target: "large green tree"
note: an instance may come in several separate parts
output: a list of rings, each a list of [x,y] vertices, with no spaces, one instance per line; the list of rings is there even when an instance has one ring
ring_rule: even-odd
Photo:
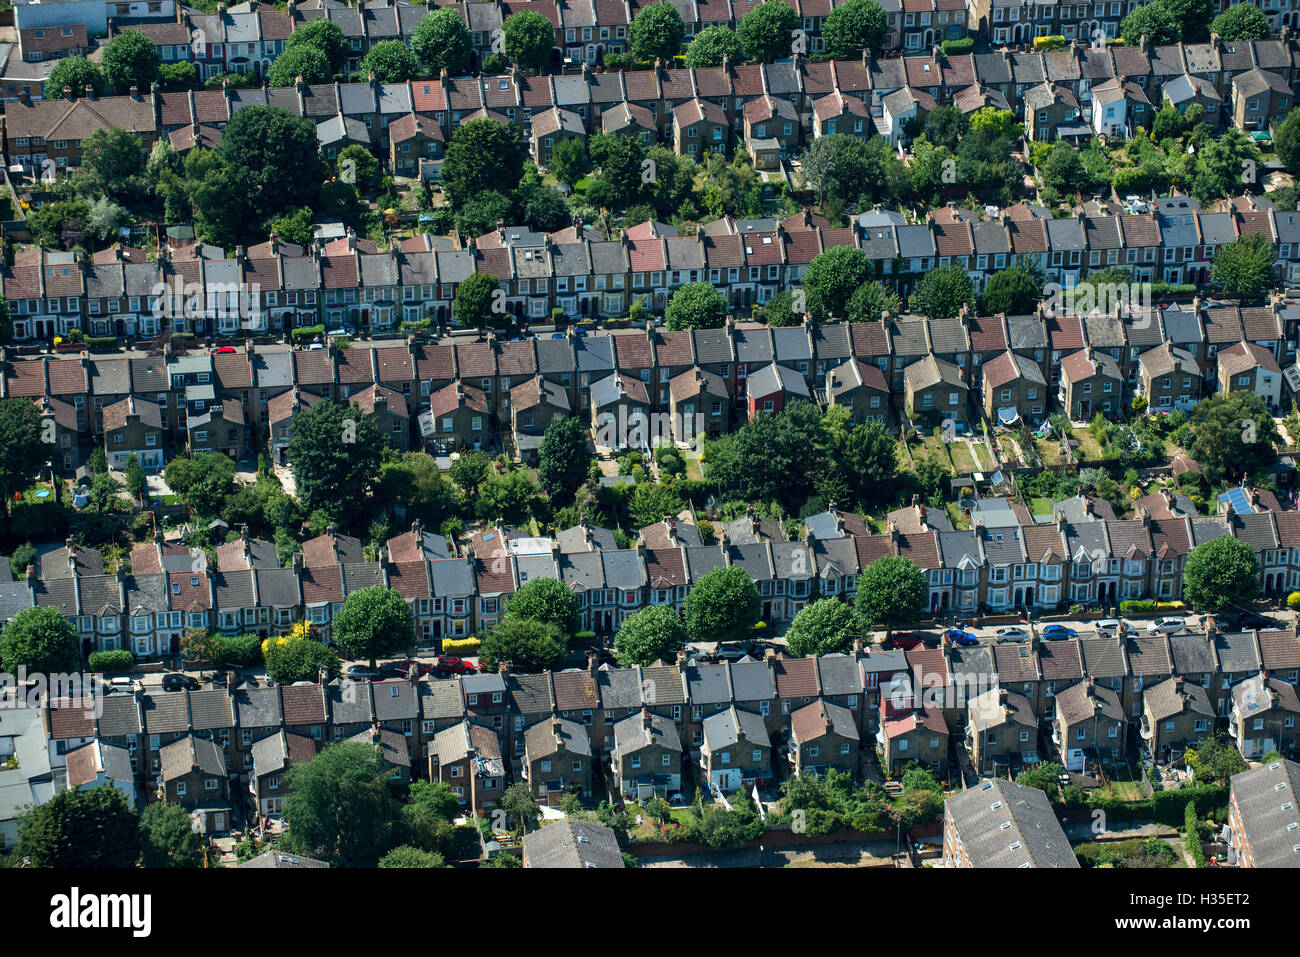
[[[1292,173],[1300,171],[1300,111],[1291,110],[1274,133],[1274,142],[1278,155]],[[1258,12],[1257,8],[1242,4],[1231,9],[1254,10]]]
[[[637,484],[628,502],[629,515],[638,527],[645,527],[661,521],[667,517],[674,517],[685,508],[685,503],[673,488],[657,482],[648,481]]]
[[[96,96],[103,94],[107,86],[107,80],[99,66],[83,56],[60,58],[54,65],[46,78],[43,89],[43,97],[48,100],[60,99],[66,96],[81,97],[89,85]]]
[[[289,209],[300,206],[314,206],[318,199],[322,170],[315,124],[310,120],[293,114],[283,107],[250,105],[238,110],[224,129],[220,151],[234,180],[239,183],[240,193],[257,222],[263,222]]]
[[[928,614],[929,600],[929,586],[924,572],[908,558],[900,556],[889,556],[872,562],[859,575],[855,605],[858,615],[865,626],[871,630],[884,629],[889,631],[914,624]]]
[[[1210,31],[1217,34],[1223,42],[1232,42],[1268,39],[1270,31],[1267,16],[1259,7],[1249,3],[1235,3],[1213,20]]]
[[[479,650],[480,661],[488,669],[496,669],[500,662],[509,662],[513,670],[525,673],[538,673],[551,669],[563,655],[566,647],[566,636],[554,624],[507,616],[500,623],[489,630],[483,638]]]
[[[308,46],[313,47],[324,53],[329,60],[332,72],[337,73],[343,69],[349,49],[349,42],[341,27],[336,22],[323,18],[318,18],[296,25],[285,44],[285,50],[293,49],[299,46]]]
[[[819,321],[830,316],[843,315],[845,307],[854,293],[871,275],[871,262],[865,251],[852,246],[836,246],[822,252],[812,259],[803,278],[808,310]]]
[[[720,328],[725,322],[728,310],[726,298],[712,284],[705,282],[683,284],[674,290],[665,310],[665,322],[668,329],[672,330]]]
[[[1238,299],[1255,300],[1263,296],[1273,284],[1276,249],[1264,234],[1256,233],[1242,236],[1218,248],[1215,253],[1211,277],[1227,296]]]
[[[573,417],[554,419],[548,424],[538,450],[539,463],[538,479],[542,487],[553,500],[562,505],[570,502],[587,478],[591,463],[591,457],[587,443],[587,432],[580,420]]]
[[[866,49],[877,53],[883,49],[887,31],[887,17],[881,5],[873,0],[847,0],[832,10],[823,23],[822,36],[830,53],[836,58],[858,56]]]
[[[132,202],[143,198],[147,191],[144,173],[143,147],[138,135],[120,127],[95,129],[82,143],[82,168],[94,187],[123,202]]]
[[[511,62],[523,67],[541,68],[545,66],[555,45],[555,31],[549,19],[537,12],[526,10],[510,15],[503,21],[501,30],[504,41],[504,54]]]
[[[808,53],[806,37],[802,38],[803,46],[799,49],[798,44],[801,21],[794,8],[782,0],[764,0],[741,17],[737,27],[737,33],[746,56],[752,60],[764,63],[791,56],[795,52]]]
[[[18,819],[18,839],[15,857],[33,867],[68,869],[133,868],[140,858],[140,832],[136,814],[127,803],[126,796],[114,785],[106,784],[89,790],[70,789],[62,791],[45,803],[30,809]]]
[[[742,639],[749,636],[752,627],[760,618],[762,606],[757,587],[743,569],[735,566],[715,568],[706,573],[689,591],[685,604],[685,615],[688,631],[693,641],[718,642]]]
[[[52,418],[47,428],[35,403],[25,396],[0,399],[0,496],[4,497],[0,509],[0,515],[8,531],[11,505],[16,495],[26,490],[36,478],[47,459],[53,455],[55,438]]]
[[[787,646],[790,654],[800,657],[847,653],[852,650],[854,641],[861,635],[861,627],[853,607],[835,598],[822,598],[807,605],[796,614],[787,632]]]
[[[488,273],[475,272],[459,283],[456,289],[453,306],[453,316],[461,325],[480,330],[503,327],[506,321],[506,314],[504,310],[504,296],[498,294],[500,287],[498,278]]]
[[[285,844],[299,853],[342,867],[373,867],[391,845],[398,810],[387,784],[391,772],[376,747],[354,742],[328,744],[311,762],[291,767],[286,777],[287,793],[283,803],[283,817],[288,827]]]
[[[444,192],[451,205],[456,206],[482,193],[492,191],[512,193],[523,176],[526,147],[517,129],[486,118],[463,123],[454,130],[448,145],[441,178]]]
[[[1024,315],[1034,311],[1042,297],[1041,285],[1034,275],[1021,267],[1013,266],[995,273],[989,280],[979,300],[981,315],[994,315],[1002,313],[1009,315]]]
[[[1239,750],[1220,733],[1215,733],[1186,750],[1185,758],[1187,766],[1194,771],[1197,781],[1213,785],[1228,786],[1233,775],[1246,771],[1248,767]]]
[[[427,851],[407,845],[403,845],[392,849],[379,859],[376,867],[383,868],[441,868],[447,866],[443,857],[440,853]]]
[[[962,264],[954,263],[947,266],[941,266],[925,274],[919,281],[911,297],[910,306],[914,311],[931,319],[946,319],[956,317],[963,306],[969,306],[974,300],[974,285],[966,268]]]
[[[720,67],[725,57],[732,65],[738,64],[743,56],[739,38],[733,30],[722,26],[710,26],[697,33],[686,48],[686,67],[693,69]]]
[[[202,452],[192,458],[178,457],[171,460],[164,469],[164,478],[169,488],[190,508],[199,516],[215,516],[219,514],[225,501],[234,491],[234,478],[237,466],[229,456],[220,453]]]
[[[55,606],[39,606],[20,609],[0,630],[0,661],[7,672],[14,673],[21,667],[34,674],[57,674],[78,671],[81,659],[81,647],[77,632],[71,621]]]
[[[1187,450],[1212,480],[1248,476],[1272,464],[1275,458],[1278,436],[1276,425],[1263,401],[1251,391],[1239,390],[1225,394],[1217,393],[1199,402],[1188,422],[1193,436]]]
[[[638,60],[661,60],[668,61],[679,52],[685,33],[685,24],[675,7],[667,0],[661,0],[643,7],[637,12],[628,28],[628,44],[630,52]]]
[[[411,38],[412,47],[424,69],[435,76],[444,68],[453,76],[459,75],[467,68],[472,51],[473,39],[472,34],[456,8],[443,7],[434,10],[425,16],[416,27]]]
[[[1196,610],[1212,613],[1242,611],[1259,596],[1260,588],[1260,563],[1258,555],[1251,546],[1231,536],[1223,536],[1196,546],[1188,556],[1183,575],[1183,598]]]
[[[336,521],[354,512],[378,474],[384,440],[373,420],[357,408],[328,402],[321,402],[295,415],[289,443],[286,452],[294,477],[298,497],[309,512],[324,508]]]
[[[109,83],[120,93],[125,93],[134,85],[141,94],[147,92],[158,77],[161,56],[153,41],[139,30],[127,29],[116,35],[104,46],[101,59],[102,68]]]
[[[505,616],[553,625],[568,637],[578,629],[578,604],[575,596],[563,582],[554,578],[535,578],[523,584],[505,603]]]
[[[339,673],[341,663],[337,649],[312,638],[298,637],[282,637],[269,639],[264,652],[266,670],[269,677],[279,685],[289,685],[299,681],[315,681],[320,679],[322,671],[328,676]]]
[[[300,76],[308,84],[326,82],[330,80],[333,73],[328,55],[318,47],[309,45],[301,45],[283,50],[272,63],[267,75],[268,82],[274,87],[292,87]]]
[[[629,617],[624,621],[614,639],[614,646],[619,663],[625,667],[652,665],[657,661],[673,661],[677,652],[684,646],[688,638],[687,631],[677,611],[667,605],[651,605]]]
[[[879,420],[871,420],[849,430],[842,438],[837,436],[831,441],[828,456],[834,476],[841,480],[856,502],[864,506],[874,506],[891,499],[895,493],[893,485],[897,472],[897,449],[895,438]]]
[[[365,77],[373,74],[377,81],[383,83],[395,83],[410,80],[419,74],[420,65],[416,55],[402,40],[384,40],[372,45],[360,65],[360,71]]]
[[[333,618],[332,640],[352,658],[368,658],[371,668],[375,667],[377,658],[398,654],[410,648],[415,640],[411,607],[401,593],[394,589],[376,586],[354,591],[347,595],[340,610]]]
[[[157,802],[147,806],[141,816],[140,829],[141,864],[147,868],[198,868],[205,866],[206,848],[204,837],[195,831],[189,813],[179,805]]]
[[[1152,2],[1134,9],[1120,22],[1120,34],[1126,43],[1132,45],[1138,44],[1144,36],[1151,45],[1163,45],[1177,42],[1181,34],[1181,26],[1176,16],[1162,0],[1154,0]]]

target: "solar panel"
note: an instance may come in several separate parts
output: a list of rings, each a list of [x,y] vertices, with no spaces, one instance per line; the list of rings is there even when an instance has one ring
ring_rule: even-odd
[[[1229,490],[1220,496],[1220,501],[1228,503],[1234,512],[1241,514],[1252,514],[1253,510],[1250,499],[1245,490],[1238,486]]]

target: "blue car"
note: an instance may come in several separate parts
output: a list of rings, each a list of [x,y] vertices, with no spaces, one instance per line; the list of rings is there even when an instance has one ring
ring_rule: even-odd
[[[1042,630],[1042,638],[1049,640],[1061,640],[1076,637],[1077,633],[1075,630],[1059,624],[1046,625]]]
[[[976,645],[979,643],[976,635],[972,633],[959,629],[947,629],[942,635],[953,643],[962,646]]]

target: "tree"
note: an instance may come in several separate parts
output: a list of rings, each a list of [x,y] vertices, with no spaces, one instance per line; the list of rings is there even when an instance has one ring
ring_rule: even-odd
[[[908,558],[900,556],[887,556],[870,563],[859,576],[855,607],[865,627],[872,630],[883,629],[889,631],[913,624],[928,614],[929,588],[925,574]]]
[[[855,640],[861,633],[860,625],[852,607],[836,598],[823,598],[808,604],[795,615],[787,633],[787,646],[790,654],[800,657],[847,653],[851,651]]]
[[[577,599],[563,582],[554,578],[534,578],[521,586],[505,603],[505,616],[552,625],[568,637],[577,631],[579,622]]]
[[[591,457],[587,444],[587,432],[581,421],[574,417],[554,419],[548,424],[538,450],[538,479],[543,489],[559,504],[568,504],[586,480],[590,469]]]
[[[366,76],[373,75],[378,82],[391,83],[407,81],[417,76],[420,71],[420,65],[415,53],[402,40],[385,40],[372,45],[360,65],[360,72]]]
[[[141,503],[147,488],[147,477],[137,455],[132,454],[125,459],[124,472],[127,490],[137,503]]]
[[[372,418],[364,415],[355,407],[326,402],[321,402],[296,414],[286,452],[294,477],[298,497],[308,511],[324,509],[336,520],[356,508],[377,476],[384,440]]]
[[[706,573],[687,595],[685,606],[685,615],[688,631],[695,641],[718,642],[742,639],[748,636],[751,628],[760,618],[762,606],[756,586],[741,567],[717,567]]]
[[[1157,112],[1152,122],[1151,131],[1152,138],[1156,143],[1160,143],[1167,139],[1181,137],[1186,130],[1186,123],[1182,113],[1174,106],[1172,102],[1166,101],[1165,105]]]
[[[656,482],[646,481],[637,484],[628,503],[629,514],[636,526],[645,527],[661,521],[666,517],[674,517],[683,510],[685,504],[679,495],[670,487]]]
[[[327,82],[331,79],[333,72],[328,55],[319,47],[308,45],[287,47],[272,63],[267,75],[268,81],[274,87],[293,87],[299,76],[308,84]]]
[[[674,331],[689,329],[709,329],[723,327],[728,310],[726,298],[709,282],[697,282],[680,285],[673,293],[665,311],[665,322],[668,329]]]
[[[688,637],[687,632],[676,610],[667,605],[651,605],[625,619],[614,639],[614,646],[619,664],[625,667],[652,665],[657,661],[672,661],[679,650],[686,644]]]
[[[339,152],[335,165],[341,179],[352,183],[362,192],[369,192],[375,185],[381,171],[379,160],[363,145],[353,143],[345,147]]]
[[[315,125],[310,119],[299,117],[280,107],[251,105],[241,109],[230,119],[223,133],[220,153],[250,210],[258,222],[266,221],[293,207],[314,205],[317,201],[322,171]]]
[[[226,499],[233,492],[236,463],[226,455],[220,453],[202,452],[192,458],[177,457],[171,460],[164,469],[164,479],[169,487],[197,516],[213,516],[219,513]]]
[[[1060,764],[1052,762],[1042,762],[1019,773],[1014,782],[1020,786],[1036,788],[1044,792],[1049,802],[1054,804],[1058,802],[1060,798],[1059,778],[1065,771]]]
[[[491,464],[486,455],[478,451],[468,451],[460,454],[459,458],[452,462],[449,472],[450,477],[467,499],[473,498],[489,473]]]
[[[484,635],[479,651],[480,662],[490,670],[495,670],[500,662],[509,662],[512,669],[525,673],[538,673],[550,670],[565,652],[566,636],[553,624],[508,616]]]
[[[867,280],[872,268],[870,259],[865,251],[851,246],[835,246],[815,256],[810,263],[803,279],[803,285],[806,295],[808,310],[818,322],[830,316],[843,313],[844,308],[856,290]]]
[[[900,300],[897,294],[890,292],[878,281],[868,281],[859,286],[850,298],[847,306],[846,317],[850,322],[880,322],[886,312],[897,316],[900,306]]]
[[[1078,151],[1068,144],[1059,142],[1054,145],[1040,168],[1045,183],[1059,190],[1066,191],[1075,191],[1088,182],[1088,177]]]
[[[855,57],[868,50],[878,53],[884,48],[887,31],[887,17],[881,5],[873,0],[848,0],[832,10],[823,23],[822,36],[830,53],[836,58]]]
[[[642,178],[647,152],[639,140],[629,135],[599,133],[588,141],[589,156],[601,171],[588,193],[591,200],[611,208],[625,207],[641,198],[646,188]],[[660,165],[656,159],[656,176]]]
[[[75,626],[54,606],[39,606],[20,609],[0,630],[0,660],[6,672],[12,674],[24,667],[29,673],[49,675],[76,672],[82,659],[80,642]]]
[[[115,198],[130,202],[141,198],[147,193],[147,185],[144,179],[143,147],[139,135],[119,127],[99,128],[83,141],[82,168],[94,186]]]
[[[408,517],[414,516],[434,526],[455,509],[456,497],[453,488],[442,476],[436,460],[425,451],[403,453],[400,459],[386,461],[381,465],[377,494],[393,506],[405,505]]]
[[[164,62],[159,64],[159,80],[165,89],[179,91],[192,89],[198,86],[198,72],[193,63],[184,60],[173,62]]]
[[[1247,770],[1247,764],[1237,748],[1220,733],[1216,733],[1199,742],[1194,748],[1187,748],[1185,754],[1185,763],[1194,772],[1197,781],[1207,784],[1225,786],[1229,784],[1233,776]]]
[[[1212,270],[1212,278],[1228,297],[1248,300],[1257,300],[1273,285],[1276,248],[1264,234],[1255,233],[1239,237],[1231,242],[1219,247],[1215,254]]]
[[[325,54],[329,61],[332,73],[337,73],[341,71],[345,63],[350,44],[338,23],[324,18],[317,18],[295,26],[285,44],[286,51],[301,46],[310,46]]]
[[[157,802],[147,806],[141,815],[139,840],[142,854],[141,863],[145,868],[196,868],[204,866],[206,857],[205,839],[193,829],[193,823],[188,813],[178,805]]]
[[[371,668],[375,667],[377,658],[389,656],[410,649],[415,639],[412,611],[402,594],[394,589],[376,586],[358,590],[347,595],[339,612],[333,617],[332,640],[352,658],[368,658]]]
[[[506,17],[502,24],[505,56],[512,62],[522,67],[540,68],[545,66],[555,45],[555,31],[550,21],[543,15],[534,11],[522,11]]]
[[[103,72],[109,83],[122,94],[134,85],[141,94],[147,92],[157,78],[161,57],[153,41],[139,30],[127,29],[116,35],[104,46],[101,61]]]
[[[979,301],[980,314],[985,315],[995,315],[999,313],[1010,315],[1024,315],[1034,311],[1042,297],[1041,285],[1033,274],[1017,265],[995,273],[989,280]]]
[[[1016,114],[1010,110],[1000,110],[994,107],[985,107],[970,116],[970,130],[975,133],[989,132],[998,137],[1013,141],[1024,137],[1024,126],[1016,118]]]
[[[479,194],[490,191],[511,193],[522,179],[526,148],[515,126],[502,125],[488,118],[466,122],[455,129],[448,145],[441,178],[445,195],[453,206],[467,201]]]
[[[128,868],[136,866],[140,856],[140,832],[136,816],[122,791],[111,783],[87,790],[71,789],[62,791],[45,803],[31,808],[18,819],[18,839],[15,857],[34,867],[67,869]]]
[[[1151,45],[1169,44],[1178,42],[1181,32],[1181,25],[1169,8],[1162,0],[1156,0],[1143,6],[1135,8],[1120,23],[1120,35],[1128,45],[1137,45],[1144,35]]]
[[[74,56],[59,59],[55,64],[46,78],[43,88],[43,97],[48,100],[57,100],[66,96],[81,97],[88,85],[96,95],[102,95],[107,86],[107,81],[100,67],[83,56]]]
[[[443,7],[435,10],[424,17],[412,32],[411,45],[425,71],[436,76],[445,68],[451,76],[457,76],[467,69],[472,51],[473,37],[467,25],[455,9]]]
[[[765,63],[789,56],[796,51],[796,41],[800,36],[801,22],[799,16],[791,6],[782,0],[764,0],[742,16],[738,24],[737,33],[746,56],[750,59]],[[797,52],[806,52],[806,48]]]
[[[1260,591],[1260,563],[1258,555],[1250,545],[1230,536],[1224,536],[1196,546],[1188,557],[1184,571],[1183,598],[1197,610],[1211,613],[1240,611],[1257,598]]]
[[[391,843],[397,809],[386,782],[391,773],[377,747],[353,742],[328,744],[310,763],[293,765],[286,776],[287,793],[281,810],[289,831],[284,843],[298,852],[343,867],[373,867]]]
[[[924,124],[925,135],[935,145],[956,151],[961,140],[969,132],[969,122],[966,116],[955,106],[948,105],[939,107],[927,114]]]
[[[1202,467],[1207,477],[1215,481],[1225,477],[1248,476],[1273,463],[1278,439],[1276,426],[1263,401],[1252,392],[1238,390],[1227,394],[1217,393],[1199,402],[1188,423],[1193,436],[1188,451]]]
[[[446,783],[417,780],[411,783],[408,802],[402,807],[402,817],[408,833],[408,842],[422,850],[442,853],[452,848],[454,829],[453,820],[461,813],[459,800]]]
[[[841,480],[856,502],[867,507],[876,505],[894,496],[893,485],[897,471],[897,449],[894,435],[877,419],[852,427],[842,439],[832,442],[828,454],[834,476]]]
[[[1203,42],[1209,39],[1209,28],[1214,14],[1215,0],[1155,0],[1167,8],[1179,25],[1179,39],[1186,43]]]
[[[643,7],[634,17],[627,30],[628,46],[631,53],[638,60],[660,60],[668,61],[679,52],[685,33],[685,24],[675,7],[666,0]]]
[[[584,177],[592,169],[585,139],[575,137],[560,140],[555,146],[552,152],[550,168],[559,181],[571,187]]]
[[[1214,19],[1211,26],[1211,32],[1218,35],[1223,42],[1231,42],[1268,39],[1270,31],[1267,17],[1259,7],[1245,2],[1232,5],[1225,11]]]
[[[10,506],[16,495],[28,489],[53,451],[54,431],[46,428],[38,407],[27,397],[0,398],[0,496],[4,496],[0,509],[7,532],[9,526]],[[48,444],[42,440],[46,434],[51,439]]]
[[[441,868],[446,866],[444,858],[440,853],[427,851],[407,845],[402,845],[391,850],[379,860],[377,866],[381,868]]]
[[[527,782],[517,782],[506,789],[503,794],[501,806],[505,813],[507,822],[517,835],[537,829],[541,810]]]
[[[698,32],[686,48],[685,63],[688,68],[695,69],[721,67],[725,58],[732,65],[739,63],[743,57],[740,40],[733,30],[720,26],[712,26]]]
[[[1277,153],[1288,169],[1294,172],[1300,169],[1300,112],[1291,110],[1275,132],[1274,142]],[[1259,10],[1253,7],[1242,4],[1231,9]]]
[[[509,524],[526,523],[533,517],[541,502],[540,489],[525,470],[513,470],[504,475],[494,475],[482,486],[474,507],[475,515],[481,519],[499,521]]]
[[[289,685],[302,680],[315,681],[319,679],[323,670],[327,675],[338,674],[341,662],[336,649],[312,638],[291,636],[281,636],[267,640],[263,647],[263,655],[268,676],[279,685]]]
[[[956,263],[929,271],[919,280],[911,298],[910,304],[913,310],[931,319],[948,319],[957,316],[963,307],[972,304],[975,297],[973,283],[965,267]]]

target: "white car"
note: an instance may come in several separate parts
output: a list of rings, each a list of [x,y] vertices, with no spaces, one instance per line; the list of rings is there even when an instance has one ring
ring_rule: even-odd
[[[1097,635],[1101,637],[1116,637],[1120,623],[1118,619],[1104,619],[1095,622],[1094,629]]]
[[[1023,639],[1029,637],[1029,632],[1023,628],[1011,626],[998,629],[995,636],[1000,639]]]
[[[1174,634],[1183,630],[1187,627],[1186,619],[1179,617],[1159,617],[1148,623],[1146,630],[1149,634]]]

